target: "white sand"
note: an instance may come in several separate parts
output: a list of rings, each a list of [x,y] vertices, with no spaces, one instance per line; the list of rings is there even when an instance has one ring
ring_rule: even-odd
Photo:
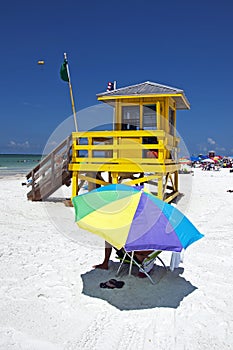
[[[26,197],[26,188],[21,186],[23,178],[19,176],[0,179],[1,202],[0,223],[0,350],[36,350],[117,349],[121,350],[154,349],[200,350],[207,349],[232,349],[233,339],[233,281],[232,277],[233,255],[233,194],[226,191],[233,188],[233,175],[227,168],[217,172],[204,172],[196,168],[194,176],[181,175],[181,190],[185,194],[177,204],[206,237],[187,248],[184,262],[179,269],[167,273],[159,266],[155,267],[152,276],[158,284],[153,285],[146,279],[139,279],[134,275],[129,277],[126,270],[118,279],[125,281],[125,286],[121,289],[108,290],[99,288],[99,283],[114,278],[118,263],[113,255],[109,271],[93,270],[91,265],[101,262],[103,257],[103,242],[92,234],[82,232],[74,222],[73,208],[66,207],[61,199],[62,195],[58,193],[45,203],[28,201]],[[169,266],[170,255],[164,253],[164,260]],[[62,191],[68,196],[70,189],[66,188]]]

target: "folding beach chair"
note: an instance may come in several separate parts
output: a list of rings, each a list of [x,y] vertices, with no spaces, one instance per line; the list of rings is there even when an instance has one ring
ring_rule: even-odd
[[[157,258],[160,261],[166,270],[167,272],[167,268],[163,261],[159,256],[159,254],[163,251],[154,251],[150,254],[149,254],[147,258],[144,259],[142,263],[140,263],[135,259],[134,255],[134,251],[130,252],[126,252],[126,250],[122,259],[120,259],[121,261],[120,265],[116,273],[116,276],[118,276],[122,267],[124,263],[129,263],[129,275],[131,275],[133,265],[136,265],[139,269],[141,271],[148,277],[152,284],[156,284],[155,283],[149,274],[146,270],[148,266],[149,265],[154,264]]]

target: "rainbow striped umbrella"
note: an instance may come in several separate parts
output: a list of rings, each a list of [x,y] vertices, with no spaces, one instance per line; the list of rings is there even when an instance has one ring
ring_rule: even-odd
[[[124,247],[126,251],[147,250],[159,250],[180,252],[182,249],[186,249],[189,245],[203,237],[203,236],[188,219],[188,218],[177,209],[171,205],[162,201],[153,195],[143,190],[138,190],[137,188],[120,184],[114,184],[101,187],[85,194],[74,197],[72,200],[75,210],[75,220],[79,227],[98,235],[108,242],[117,249]]]

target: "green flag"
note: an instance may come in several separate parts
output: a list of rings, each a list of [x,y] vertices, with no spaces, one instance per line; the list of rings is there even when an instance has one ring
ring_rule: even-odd
[[[69,82],[69,79],[67,69],[67,62],[65,59],[62,65],[61,64],[60,75],[61,79],[67,82]]]

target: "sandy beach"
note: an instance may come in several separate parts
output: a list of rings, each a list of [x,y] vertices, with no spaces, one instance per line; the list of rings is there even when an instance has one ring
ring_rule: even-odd
[[[81,230],[74,222],[74,209],[65,205],[64,199],[70,196],[71,188],[64,187],[45,202],[33,202],[26,200],[27,187],[20,184],[26,179],[20,175],[0,178],[1,203],[0,220],[0,345],[0,350],[38,350],[117,349],[121,350],[158,349],[196,350],[211,349],[231,349],[233,342],[233,286],[232,273],[233,251],[233,193],[227,191],[233,188],[233,175],[227,168],[216,171],[203,171],[197,168],[192,175],[180,174],[180,190],[182,195],[176,205],[193,223],[205,237],[189,247],[185,253],[184,262],[176,270],[166,272],[160,264],[155,266],[152,275],[157,284],[152,285],[148,279],[139,279],[135,269],[130,277],[126,266],[118,278],[126,283],[122,289],[100,289],[99,284],[114,277],[119,264],[114,253],[108,271],[92,269],[93,265],[102,261],[104,250],[104,242],[94,235]],[[170,262],[170,253],[163,253],[162,257],[168,267]]]

